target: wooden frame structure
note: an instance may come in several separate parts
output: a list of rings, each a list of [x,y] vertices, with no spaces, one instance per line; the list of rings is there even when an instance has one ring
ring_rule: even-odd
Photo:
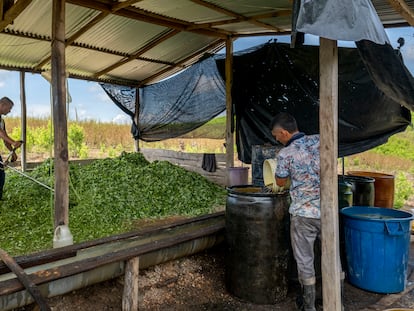
[[[220,14],[220,18],[206,22],[192,22],[143,9],[138,6],[146,0],[128,0],[119,2],[110,0],[53,0],[52,36],[20,31],[8,26],[30,6],[35,4],[36,0],[18,0],[5,11],[4,1],[0,0],[0,35],[5,35],[17,39],[31,40],[41,43],[51,43],[51,52],[35,63],[17,68],[14,64],[10,65],[0,63],[0,68],[40,73],[51,66],[52,70],[52,79],[55,168],[55,227],[61,223],[68,224],[68,198],[69,192],[66,105],[66,71],[65,52],[67,48],[81,49],[113,57],[113,61],[88,75],[69,69],[69,76],[85,80],[102,81],[139,87],[163,78],[182,69],[200,59],[204,53],[212,53],[226,45],[226,105],[228,114],[226,128],[227,166],[233,166],[233,128],[231,95],[232,73],[232,41],[236,38],[245,36],[286,34],[290,32],[290,28],[283,25],[279,26],[275,19],[282,18],[290,18],[292,12],[287,6],[291,3],[287,0],[277,1],[286,8],[273,9],[262,13],[246,15],[214,4],[206,0],[188,0],[206,11],[206,15]],[[322,224],[322,265],[324,309],[335,311],[339,311],[341,306],[338,224],[337,197],[337,113],[337,42],[321,38],[320,45],[320,67],[321,81],[320,98],[321,140],[321,202]],[[145,22],[164,29],[148,40],[146,44],[132,51],[120,51],[80,40],[106,19],[114,16],[124,18],[136,22]],[[148,52],[178,36],[184,32],[212,39],[178,59],[166,59],[145,56]],[[95,11],[84,24],[67,37],[65,31],[66,3]],[[127,79],[114,73],[136,61],[140,61],[161,66],[154,72],[148,73],[143,78]],[[414,15],[410,7],[414,7],[414,1],[392,0],[375,0],[392,6],[406,20],[389,23],[393,25],[404,23],[414,24]],[[132,274],[136,273],[137,260],[132,260],[129,264]],[[255,31],[231,30],[235,25],[244,26],[239,29],[253,27]],[[24,75],[22,75],[22,92],[24,92]],[[130,292],[135,293],[136,288],[132,287]],[[135,107],[140,107],[138,99]],[[22,105],[25,100],[22,94]]]

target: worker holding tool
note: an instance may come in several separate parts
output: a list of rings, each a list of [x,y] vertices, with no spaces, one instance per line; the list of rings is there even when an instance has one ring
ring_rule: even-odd
[[[7,97],[0,98],[0,138],[3,140],[6,147],[10,152],[9,156],[4,163],[0,155],[0,201],[2,198],[3,193],[3,189],[5,182],[5,173],[3,164],[7,161],[13,162],[17,160],[17,155],[14,151],[22,145],[22,141],[18,141],[14,140],[8,136],[3,118],[3,116],[8,114],[12,109],[14,105],[13,101]]]

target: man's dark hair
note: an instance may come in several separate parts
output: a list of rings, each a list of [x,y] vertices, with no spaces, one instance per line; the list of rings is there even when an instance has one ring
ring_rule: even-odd
[[[11,106],[15,105],[14,104],[12,100],[10,98],[6,97],[2,97],[0,100],[0,104],[3,105],[3,104],[7,104]]]
[[[284,112],[280,112],[282,113],[279,113],[272,119],[271,124],[271,129],[274,129],[275,127],[279,127],[286,130],[290,133],[293,133],[299,130],[298,129],[297,123],[294,117],[288,113]]]

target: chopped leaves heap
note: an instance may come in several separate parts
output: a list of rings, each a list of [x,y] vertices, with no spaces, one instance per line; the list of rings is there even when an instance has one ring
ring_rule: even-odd
[[[191,172],[165,161],[157,161],[150,163],[139,153],[122,153],[119,157],[96,160],[87,165],[70,164],[69,226],[76,242],[93,239],[131,230],[132,220],[147,218],[157,218],[173,215],[182,215],[189,216],[210,213],[218,206],[225,204],[225,190],[196,173]],[[20,175],[9,170],[6,179],[5,192],[0,203],[0,247],[14,255],[27,253],[52,247],[53,229],[53,196],[49,190]],[[53,186],[53,161],[48,160],[28,174],[38,181]]]

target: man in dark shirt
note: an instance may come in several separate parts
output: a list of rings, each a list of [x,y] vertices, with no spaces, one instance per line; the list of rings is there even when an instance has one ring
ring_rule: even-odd
[[[4,121],[3,116],[8,114],[12,109],[14,104],[8,97],[4,97],[0,99],[0,137],[3,141],[6,147],[10,152],[11,158],[11,162],[16,161],[17,157],[15,150],[21,146],[22,142],[20,141],[12,140],[7,133]],[[4,168],[3,164],[0,164],[0,200],[3,194],[3,189],[5,181],[5,175]],[[0,155],[0,162],[3,163],[3,160]]]

